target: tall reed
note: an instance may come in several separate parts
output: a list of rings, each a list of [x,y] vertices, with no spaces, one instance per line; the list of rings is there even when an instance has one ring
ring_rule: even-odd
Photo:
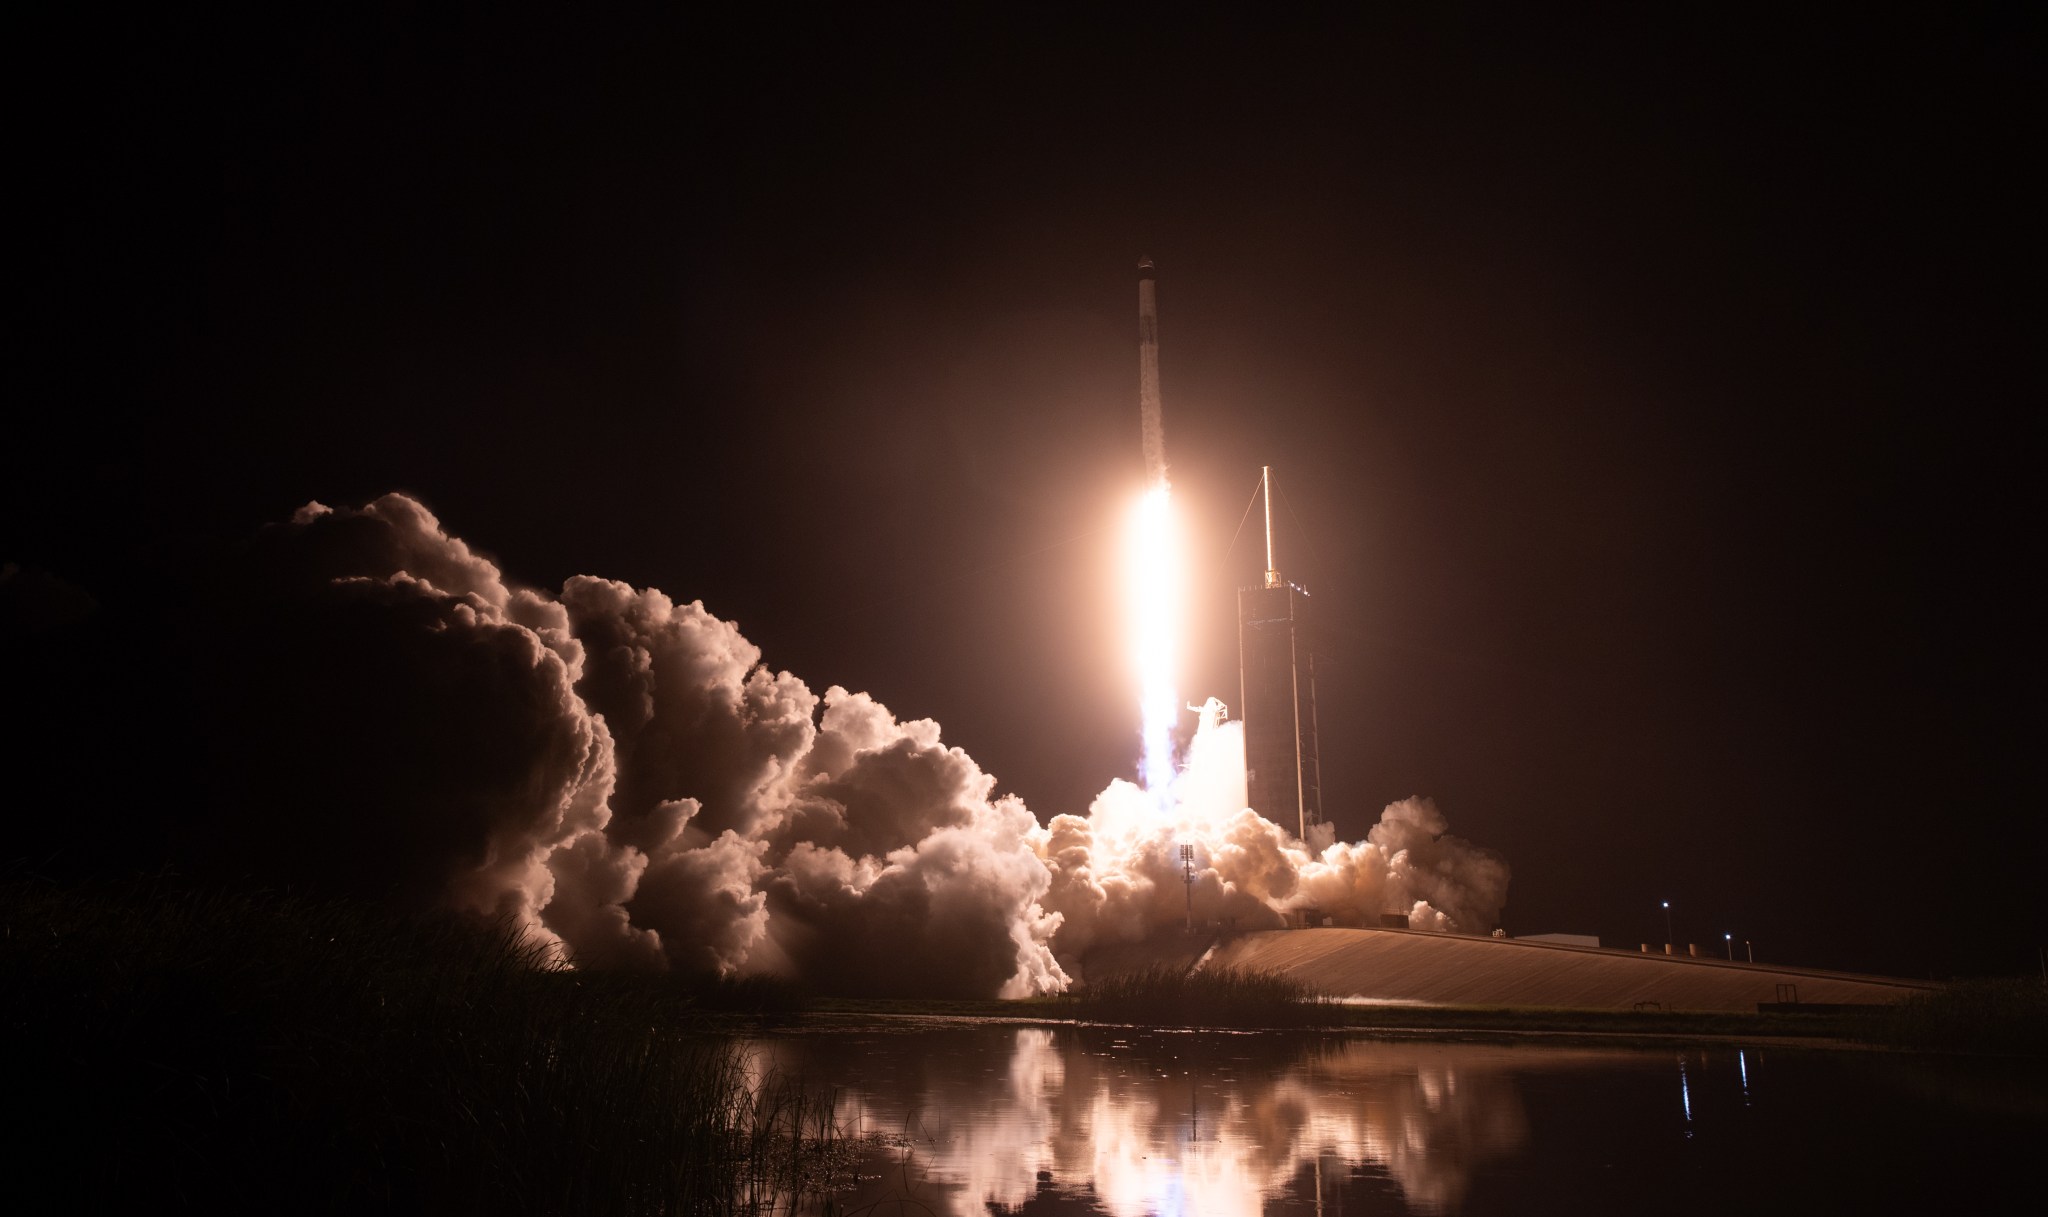
[[[790,1082],[758,1076],[666,977],[567,972],[508,925],[393,913],[272,893],[178,889],[164,884],[99,892],[18,880],[0,887],[0,1016],[17,1051],[3,1101],[27,1136],[13,1143],[15,1186],[63,1198],[77,1212],[136,1207],[286,1212],[753,1214],[795,1186],[816,1186],[835,1161],[831,1105]]]
[[[1923,1050],[1973,1052],[2037,1056],[2048,1055],[2048,983],[2037,977],[2007,977],[1958,981],[1873,1013],[1862,1022],[1862,1037],[1881,1044]]]
[[[1277,973],[1227,968],[1192,970],[1170,963],[1092,979],[1063,997],[1060,1004],[1072,1017],[1153,1025],[1236,1027],[1299,1027],[1324,1025],[1337,1021],[1338,1008],[1328,999],[1301,982]]]

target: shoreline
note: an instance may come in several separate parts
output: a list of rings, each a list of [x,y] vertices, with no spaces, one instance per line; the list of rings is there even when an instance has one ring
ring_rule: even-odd
[[[903,1032],[949,1026],[1005,1025],[1057,1029],[1126,1029],[1167,1034],[1327,1036],[1374,1039],[1653,1048],[1682,1046],[1808,1048],[1817,1050],[1892,1053],[1921,1051],[1856,1038],[1841,1014],[1740,1016],[1714,1013],[1699,1014],[1459,1008],[1402,1008],[1416,1017],[1397,1022],[1360,1018],[1313,1026],[1273,1027],[1167,1025],[1015,1009],[1027,1002],[945,1002],[928,1009],[905,1009],[914,1003],[897,1000],[824,999],[808,1010],[777,1017],[732,1016],[723,1030],[743,1034],[749,1031],[841,1030],[863,1026],[900,1028]],[[1658,1019],[1698,1020],[1722,1025],[1657,1028]],[[1786,1018],[1814,1020],[1810,1028],[1786,1028]],[[1750,1018],[1766,1020],[1770,1025],[1751,1027],[1726,1025]],[[1599,1027],[1584,1024],[1615,1020],[1643,1025]]]

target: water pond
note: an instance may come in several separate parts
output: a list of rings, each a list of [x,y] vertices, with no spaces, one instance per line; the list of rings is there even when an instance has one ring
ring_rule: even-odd
[[[2034,1064],[1760,1045],[1644,1049],[1275,1034],[1182,1033],[1121,1028],[911,1021],[857,1026],[804,1025],[746,1041],[755,1068],[828,1090],[855,1152],[833,1192],[802,1207],[846,1215],[1110,1214],[1114,1217],[1256,1217],[1260,1214],[1708,1213],[1982,1211],[2033,1207],[2041,1192],[2033,1155],[2048,1145],[2048,1077]]]

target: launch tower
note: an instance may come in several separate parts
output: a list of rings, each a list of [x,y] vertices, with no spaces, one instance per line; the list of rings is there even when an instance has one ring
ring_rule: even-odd
[[[1250,807],[1262,816],[1282,825],[1293,818],[1300,838],[1307,841],[1310,829],[1323,821],[1316,721],[1314,659],[1308,634],[1308,592],[1285,579],[1274,563],[1270,467],[1263,467],[1261,488],[1265,503],[1266,566],[1263,585],[1239,588],[1239,634],[1242,689],[1240,707],[1243,721]]]

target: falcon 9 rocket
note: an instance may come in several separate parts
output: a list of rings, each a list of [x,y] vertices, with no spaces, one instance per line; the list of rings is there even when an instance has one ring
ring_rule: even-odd
[[[1139,263],[1140,398],[1142,438],[1147,484],[1152,487],[1166,482],[1166,466],[1158,364],[1157,312],[1155,288],[1156,269],[1151,259],[1145,256]]]

